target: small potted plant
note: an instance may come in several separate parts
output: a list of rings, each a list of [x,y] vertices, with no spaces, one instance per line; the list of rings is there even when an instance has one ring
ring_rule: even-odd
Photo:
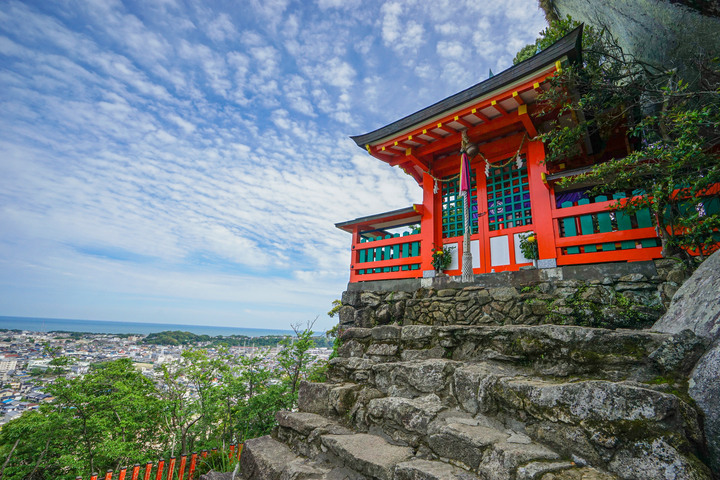
[[[452,262],[452,249],[447,247],[437,248],[437,247],[433,249],[432,258],[432,264],[436,271],[436,272],[440,273],[447,269]]]
[[[537,266],[537,261],[539,257],[538,247],[537,242],[537,235],[533,232],[527,232],[527,233],[519,235],[520,241],[520,249],[524,257],[532,260],[533,266]]]

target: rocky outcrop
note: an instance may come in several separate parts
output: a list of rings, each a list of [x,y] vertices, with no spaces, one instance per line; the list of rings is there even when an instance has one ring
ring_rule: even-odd
[[[458,310],[458,304],[505,302],[506,314],[529,303],[522,286],[466,285],[461,288],[424,289],[416,291],[357,291],[344,295],[346,305],[363,305],[352,314],[353,318],[385,318],[379,312],[394,312],[392,320],[344,323],[338,357],[331,360],[325,383],[303,382],[299,389],[298,412],[279,412],[273,435],[247,441],[242,459],[244,476],[249,480],[281,479],[482,480],[643,480],[652,479],[711,480],[706,436],[715,433],[708,417],[696,408],[698,386],[687,377],[717,379],[719,355],[705,353],[708,340],[687,329],[659,331],[593,328],[579,325],[523,324],[502,321],[479,324],[468,321],[471,309]],[[411,299],[454,304],[454,315],[418,323]],[[638,271],[633,277],[627,271],[612,281],[626,286],[661,281]],[[554,283],[554,295],[567,298],[584,294],[583,285]],[[718,399],[717,382],[707,381],[708,393]],[[585,285],[605,286],[602,281]]]
[[[685,281],[674,296],[667,312],[653,327],[654,331],[669,333],[677,333],[683,330],[689,329],[699,336],[712,341],[720,339],[720,250],[706,259],[696,270],[692,277]]]
[[[720,49],[720,38],[717,34],[720,29],[719,9],[717,2],[710,1],[666,0],[614,0],[610,2],[599,2],[592,0],[540,0],[540,4],[550,18],[564,18],[569,15],[575,20],[591,25],[598,29],[606,28],[627,54],[665,70],[677,69],[685,79],[693,81],[698,75],[696,62],[701,55],[713,57]]]
[[[692,276],[678,290],[668,311],[653,327],[654,331],[675,333],[684,330],[694,332],[697,336],[706,340],[711,345],[690,374],[689,385],[689,394],[704,415],[704,429],[709,451],[709,461],[716,475],[720,478],[720,401],[720,307],[720,250],[703,262]]]
[[[686,377],[705,345],[689,332],[679,335],[637,331],[608,330],[574,326],[465,326],[388,325],[371,328],[348,328],[343,334],[339,358],[331,360],[328,383],[302,383],[299,393],[299,412],[278,412],[275,434],[246,442],[243,458],[243,472],[247,479],[462,479],[466,480],[575,479],[710,479],[709,469],[700,461],[704,441],[699,419],[688,398],[684,383],[673,379]]]

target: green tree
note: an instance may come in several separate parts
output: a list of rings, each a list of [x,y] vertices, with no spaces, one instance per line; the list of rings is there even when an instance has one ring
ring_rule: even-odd
[[[282,348],[277,357],[277,360],[285,380],[288,385],[288,389],[289,401],[288,408],[292,408],[296,405],[297,399],[297,392],[300,380],[307,378],[311,370],[310,368],[315,358],[309,351],[315,346],[312,328],[317,318],[313,321],[307,323],[306,327],[301,330],[300,324],[293,324],[291,327],[295,333],[295,337],[291,339],[287,339],[281,342]]]
[[[56,398],[53,403],[41,405],[38,411],[26,413],[5,425],[0,433],[0,450],[7,460],[2,479],[73,479],[77,475],[88,476],[92,471],[117,470],[119,466],[143,461],[158,456],[156,441],[160,425],[158,420],[161,409],[154,384],[134,369],[129,359],[98,364],[89,374],[73,379],[60,378],[47,386],[47,391]]]
[[[227,395],[234,400],[229,419],[234,431],[233,441],[241,441],[248,438],[254,438],[268,433],[274,425],[274,412],[285,407],[285,385],[278,381],[278,371],[268,366],[268,349],[250,355],[240,357],[237,364],[237,373],[231,382],[225,382],[229,391]]]
[[[61,428],[64,423],[60,417],[53,412],[31,411],[8,423],[0,431],[0,457],[3,461],[3,465],[0,471],[1,478],[9,480],[19,479],[36,480],[48,478],[63,478],[63,465],[56,461],[62,453],[64,445]]]
[[[629,214],[647,208],[651,213],[666,256],[680,254],[692,249],[701,256],[709,252],[720,238],[720,199],[717,188],[720,178],[720,158],[717,153],[720,142],[720,70],[717,58],[710,58],[701,52],[686,61],[696,63],[696,69],[679,69],[677,65],[649,65],[625,54],[605,29],[586,27],[584,33],[582,63],[567,66],[551,80],[552,89],[540,96],[546,107],[541,113],[541,123],[556,115],[552,128],[539,135],[546,146],[546,163],[561,162],[588,155],[586,148],[588,141],[595,145],[595,160],[601,162],[588,173],[564,179],[563,185],[586,184],[596,185],[589,193],[593,195],[623,193],[629,198],[620,200],[613,206]],[[577,25],[569,18],[552,24],[535,44],[540,47],[559,38]],[[619,132],[628,136],[631,153],[609,157],[603,153],[609,139]],[[698,73],[692,78],[681,78],[679,70]],[[561,120],[573,117],[573,123]]]

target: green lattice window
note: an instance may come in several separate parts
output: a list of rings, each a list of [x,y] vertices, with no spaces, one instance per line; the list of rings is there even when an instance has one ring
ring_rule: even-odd
[[[508,228],[526,225],[532,223],[530,196],[528,186],[527,167],[518,169],[513,161],[507,166],[497,169],[491,168],[491,175],[487,180],[487,194],[489,230],[493,231],[503,228]]]
[[[442,188],[442,214],[443,238],[462,236],[464,233],[463,218],[463,204],[459,189],[459,178],[454,180],[441,182]],[[478,229],[477,214],[477,187],[474,172],[471,176],[471,200],[470,209],[472,222],[471,227],[473,234],[477,233]]]

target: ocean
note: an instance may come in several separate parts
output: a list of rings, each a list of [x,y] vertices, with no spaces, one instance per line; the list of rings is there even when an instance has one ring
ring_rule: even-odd
[[[147,334],[155,332],[180,330],[200,335],[220,336],[241,335],[252,337],[275,335],[293,335],[292,330],[261,329],[203,325],[168,324],[107,321],[67,319],[1,316],[0,316],[0,329],[17,329],[38,332],[62,331],[115,334],[128,334],[132,333]]]

